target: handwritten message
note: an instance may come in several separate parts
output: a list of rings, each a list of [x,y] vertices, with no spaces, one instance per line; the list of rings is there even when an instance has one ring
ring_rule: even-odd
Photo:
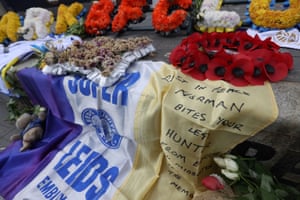
[[[248,112],[249,99],[252,98],[251,93],[243,88],[239,88],[220,82],[197,82],[189,77],[170,75],[162,77],[162,80],[172,84],[171,88],[168,91],[163,103],[162,114],[163,112],[164,126],[160,144],[168,164],[169,174],[174,178],[168,183],[178,191],[183,193],[192,199],[192,192],[185,188],[182,182],[182,177],[195,183],[199,182],[199,178],[210,173],[215,168],[211,159],[229,146],[222,146],[222,141],[216,142],[218,137],[229,133],[242,134],[247,126],[242,119],[244,114]]]

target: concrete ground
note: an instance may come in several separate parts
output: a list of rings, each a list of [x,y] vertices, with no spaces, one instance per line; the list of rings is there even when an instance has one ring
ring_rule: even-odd
[[[279,110],[279,117],[273,124],[265,129],[249,140],[249,141],[265,145],[275,150],[275,155],[269,160],[265,162],[267,166],[273,169],[274,173],[283,179],[294,184],[299,188],[300,188],[300,120],[300,97],[300,65],[299,51],[290,49],[282,49],[291,53],[294,58],[294,68],[285,80],[278,83],[272,84],[277,101]],[[166,38],[154,32],[151,26],[151,15],[148,15],[145,21],[137,25],[131,25],[129,30],[120,35],[108,34],[111,36],[118,37],[141,36],[145,35],[149,37],[153,40],[153,44],[157,51],[154,55],[149,56],[145,59],[148,59],[168,62],[168,54],[175,46],[179,44],[182,39],[186,37],[188,33],[183,30]],[[9,138],[12,135],[19,132],[15,127],[14,123],[8,120],[8,113],[6,105],[8,98],[4,95],[0,95],[0,148],[3,148],[10,143]],[[246,4],[224,4],[222,9],[227,10],[233,10],[238,12],[243,20],[245,18],[244,13],[246,10]]]

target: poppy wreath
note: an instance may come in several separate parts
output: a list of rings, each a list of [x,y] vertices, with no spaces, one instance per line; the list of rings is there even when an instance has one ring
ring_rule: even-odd
[[[97,1],[94,1],[90,8],[85,20],[84,25],[86,33],[90,34],[91,35],[103,35],[110,28],[112,15],[115,6],[114,3],[110,0],[101,0]]]
[[[283,6],[287,9],[281,10],[275,10],[273,9],[275,5],[275,0],[251,0],[248,11],[249,11],[249,16],[252,22],[257,26],[259,26],[267,28],[278,29],[282,29],[291,28],[297,25],[300,21],[300,1],[298,0],[288,0],[283,3]]]
[[[145,18],[143,8],[147,7],[147,0],[121,0],[121,2],[119,6],[118,5],[117,13],[114,17],[112,23],[112,31],[115,32],[120,32],[126,29],[127,25],[130,23],[137,23],[141,21]]]
[[[192,0],[159,0],[155,6],[153,11],[152,14],[152,23],[153,27],[157,33],[158,32],[164,33],[167,35],[175,31],[181,26],[184,24],[188,16],[188,12],[187,10],[191,7],[192,3]]]
[[[196,16],[196,20],[195,29],[202,32],[231,32],[233,31],[242,24],[239,14],[233,11],[220,10],[222,4],[222,0],[197,0],[196,3],[196,8],[198,12]]]
[[[265,40],[261,40],[258,36],[252,37],[248,35],[245,31],[235,31],[237,32],[221,33],[214,32],[212,33],[200,33],[196,32],[182,40],[180,44],[173,49],[170,55],[169,60],[170,63],[181,70],[185,74],[199,80],[203,80],[207,79],[212,80],[224,80],[236,86],[259,85],[263,85],[265,81],[276,82],[282,80],[287,76],[289,71],[293,68],[293,58],[291,54],[287,52],[279,52],[280,47],[273,42],[269,38]]]

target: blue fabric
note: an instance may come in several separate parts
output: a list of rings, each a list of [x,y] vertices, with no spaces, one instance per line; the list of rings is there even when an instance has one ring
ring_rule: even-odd
[[[42,120],[38,118],[36,119],[35,119],[29,123],[21,133],[22,138],[26,132],[33,128],[38,127],[44,128],[44,124]]]
[[[45,124],[45,128],[44,135],[41,141],[37,142],[33,149],[28,150],[20,153],[21,141],[14,142],[2,152],[0,154],[0,195],[4,197],[7,200],[12,199],[17,192],[18,192],[36,176],[51,160],[56,154],[60,150],[67,144],[79,135],[82,131],[82,127],[72,123],[73,119],[73,113],[62,87],[62,83],[63,77],[53,77],[42,74],[38,69],[32,68],[28,68],[20,71],[17,75],[24,89],[34,104],[38,104],[45,107],[49,110]]]

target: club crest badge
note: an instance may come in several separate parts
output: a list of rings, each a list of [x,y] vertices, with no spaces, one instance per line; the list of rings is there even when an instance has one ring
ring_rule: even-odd
[[[96,110],[91,108],[87,108],[82,112],[81,117],[83,121],[86,125],[90,125],[94,127],[96,131],[96,133],[101,142],[107,147],[112,149],[116,149],[119,148],[122,138],[122,137],[118,132],[115,125],[113,120],[109,114],[103,110]]]

